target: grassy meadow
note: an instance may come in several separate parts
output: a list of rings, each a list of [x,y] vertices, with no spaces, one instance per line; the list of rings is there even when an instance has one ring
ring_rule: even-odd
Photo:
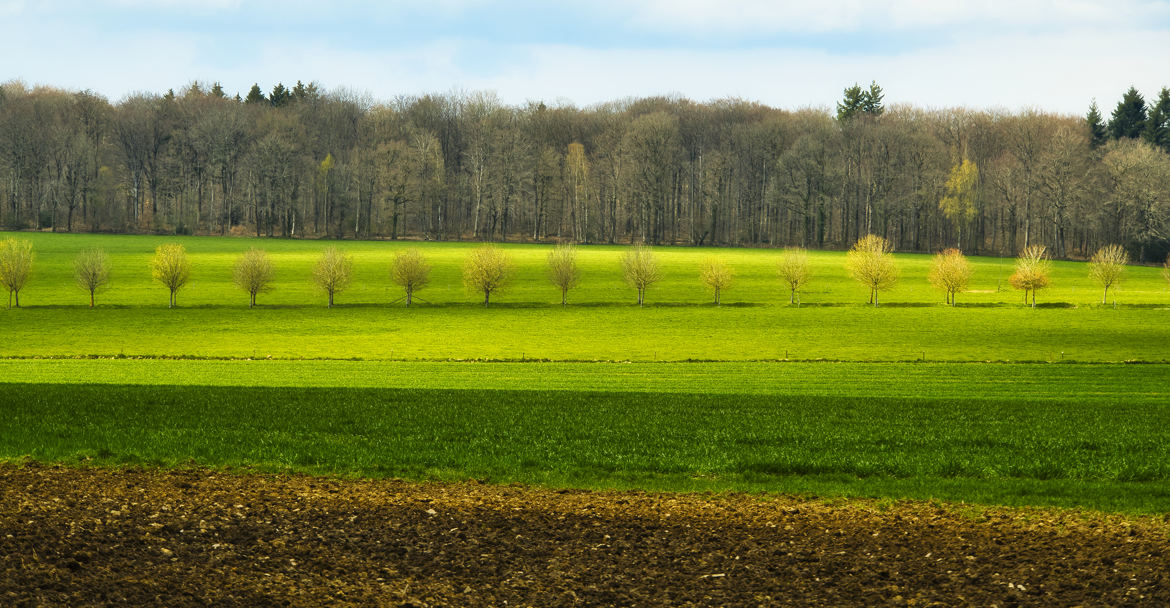
[[[431,285],[417,294],[421,305],[476,306],[483,296],[467,292],[461,281],[462,262],[474,243],[344,241],[340,242],[238,238],[0,233],[0,239],[12,236],[33,241],[36,255],[32,279],[21,295],[23,306],[88,306],[88,295],[74,285],[72,261],[80,250],[100,246],[111,256],[112,278],[108,291],[97,298],[100,307],[167,307],[167,290],[151,281],[148,262],[158,244],[176,242],[185,245],[192,262],[191,282],[179,293],[179,307],[247,307],[247,295],[231,285],[232,267],[239,255],[254,245],[271,254],[276,270],[275,290],[258,298],[261,307],[325,307],[326,297],[314,289],[310,279],[312,267],[323,248],[335,244],[354,257],[354,284],[337,298],[338,306],[388,306],[398,302],[402,294],[389,278],[389,266],[396,249],[420,248],[432,266]],[[788,305],[789,294],[775,275],[780,250],[655,247],[663,278],[646,292],[648,306],[704,305],[713,301],[698,279],[700,263],[709,256],[722,257],[736,274],[734,284],[721,299],[726,306]],[[626,306],[636,304],[636,293],[622,281],[620,262],[623,246],[590,245],[579,248],[580,286],[569,293],[569,304],[580,306]],[[516,273],[512,286],[492,297],[493,303],[508,307],[559,306],[559,293],[546,278],[546,257],[551,246],[503,244],[515,261]],[[802,296],[802,305],[831,306],[866,304],[869,290],[846,277],[843,252],[810,252],[814,278]],[[975,270],[969,292],[958,295],[959,306],[1020,305],[1024,297],[1007,283],[1015,261],[1011,258],[971,257]],[[1089,279],[1085,263],[1055,261],[1050,288],[1040,291],[1038,305],[1089,307],[1101,305],[1102,290]],[[932,256],[921,254],[894,254],[902,277],[895,287],[881,295],[881,303],[893,307],[943,304],[944,295],[926,282]],[[1108,305],[1170,308],[1170,284],[1161,277],[1160,268],[1131,266],[1115,296],[1111,290]]]
[[[777,279],[775,250],[655,248],[664,272],[641,310],[620,275],[621,246],[580,247],[581,278],[565,309],[544,273],[548,246],[504,245],[516,263],[516,280],[486,308],[460,284],[461,261],[475,243],[337,242],[354,257],[354,281],[331,310],[310,282],[311,268],[327,242],[233,238],[19,234],[33,242],[37,258],[20,308],[0,311],[0,458],[114,464],[242,466],[321,473],[512,481],[560,486],[772,491],[1058,505],[1157,512],[1170,510],[1170,291],[1158,268],[1132,267],[1107,306],[1083,263],[1055,262],[1052,288],[1041,291],[1035,310],[1007,286],[1013,260],[975,257],[972,286],[951,309],[926,280],[931,256],[896,254],[902,278],[876,309],[866,305],[867,290],[846,277],[843,252],[811,252],[815,278],[795,308]],[[192,259],[192,279],[170,311],[165,289],[151,281],[147,263],[158,243],[182,242]],[[252,245],[269,251],[277,271],[275,290],[260,296],[255,310],[230,282],[233,261]],[[406,310],[387,272],[395,249],[420,247],[433,267],[430,284]],[[72,279],[72,258],[92,246],[110,254],[113,281],[94,309]],[[737,275],[717,309],[698,279],[699,265],[707,255],[724,258]]]

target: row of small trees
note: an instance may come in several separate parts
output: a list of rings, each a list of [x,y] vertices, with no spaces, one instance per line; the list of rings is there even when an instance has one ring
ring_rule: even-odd
[[[859,239],[847,254],[845,266],[850,276],[870,289],[869,303],[877,307],[880,293],[893,287],[900,278],[889,241],[872,234]],[[491,295],[505,288],[513,279],[515,267],[508,252],[489,244],[470,251],[463,264],[463,283],[470,291],[483,294],[484,307],[489,306]],[[183,245],[170,243],[158,246],[149,263],[152,278],[169,290],[169,307],[177,307],[177,295],[190,279],[191,264]],[[30,241],[11,238],[0,243],[0,283],[9,291],[9,308],[19,305],[19,293],[30,277],[34,251]],[[1025,304],[1036,305],[1036,292],[1050,286],[1051,264],[1044,245],[1032,245],[1021,252],[1009,281],[1014,288],[1023,291]],[[255,306],[258,294],[272,290],[275,277],[275,268],[266,251],[253,247],[241,255],[233,266],[233,283],[249,295],[249,307]],[[945,293],[947,304],[954,306],[957,294],[967,290],[974,268],[958,249],[947,249],[934,257],[928,277],[930,283]],[[314,285],[328,297],[328,306],[333,307],[335,295],[345,290],[352,282],[352,257],[333,245],[324,249],[311,274]],[[620,258],[624,281],[637,292],[638,306],[644,305],[646,291],[663,277],[651,247],[638,244],[630,247]],[[389,268],[392,281],[403,289],[405,305],[409,308],[417,292],[429,285],[431,267],[419,249],[398,250]],[[88,293],[93,308],[96,294],[108,286],[110,278],[110,258],[101,248],[81,251],[74,262],[76,284]],[[547,269],[550,282],[561,291],[561,306],[567,305],[569,291],[578,285],[581,276],[575,246],[561,243],[548,253]],[[1102,303],[1107,303],[1108,291],[1119,283],[1129,258],[1122,247],[1113,244],[1100,249],[1089,262],[1089,276],[1104,288]],[[785,249],[776,268],[781,281],[790,291],[790,304],[799,304],[799,294],[812,278],[808,254],[804,249]],[[715,305],[719,305],[722,292],[731,286],[735,272],[721,258],[709,257],[701,262],[699,279],[712,292]],[[1162,273],[1170,282],[1170,257]]]
[[[847,254],[846,265],[851,277],[870,288],[870,303],[877,307],[879,292],[890,288],[896,283],[899,275],[893,260],[890,245],[885,239],[874,235],[868,235],[858,241]],[[1035,308],[1037,291],[1049,287],[1052,267],[1045,245],[1031,245],[1023,250],[1016,261],[1015,271],[1009,278],[1009,282],[1015,289],[1023,291],[1026,305],[1031,294],[1031,305]],[[973,273],[973,267],[960,250],[952,248],[935,255],[928,276],[929,283],[946,293],[946,303],[954,307],[957,294],[966,291]],[[1119,283],[1129,260],[1125,250],[1118,244],[1104,246],[1094,254],[1089,263],[1089,276],[1103,287],[1102,305],[1107,303],[1109,290]],[[1170,282],[1170,256],[1163,268],[1163,276]]]

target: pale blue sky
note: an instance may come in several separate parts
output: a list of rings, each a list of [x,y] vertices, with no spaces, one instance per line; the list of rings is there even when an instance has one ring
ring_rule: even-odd
[[[819,0],[812,2],[657,0],[636,1],[600,0],[585,3],[391,0],[384,1],[108,0],[43,2],[0,0],[0,81],[14,79],[75,89],[93,89],[115,101],[130,92],[179,89],[192,80],[220,81],[229,92],[244,92],[255,81],[267,92],[276,82],[317,81],[327,88],[345,87],[378,99],[455,90],[492,90],[506,103],[565,100],[582,106],[632,96],[679,94],[699,101],[735,96],[784,108],[832,106],[845,86],[877,80],[886,90],[888,103],[909,102],[922,107],[1026,108],[1082,114],[1094,96],[1107,113],[1131,84],[1150,97],[1170,81],[1170,1],[1118,0],[1111,2],[1079,1],[989,0],[982,2]]]

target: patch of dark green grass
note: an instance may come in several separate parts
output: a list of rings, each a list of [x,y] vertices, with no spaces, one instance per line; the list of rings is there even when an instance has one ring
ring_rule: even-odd
[[[1135,511],[1170,511],[1170,404],[1074,399],[1029,402],[1009,399],[764,395],[518,390],[479,390],[0,384],[0,458],[113,464],[238,466],[332,474],[511,481],[575,487],[637,487],[646,489],[771,491],[899,498],[940,498],[984,503],[1057,505]]]

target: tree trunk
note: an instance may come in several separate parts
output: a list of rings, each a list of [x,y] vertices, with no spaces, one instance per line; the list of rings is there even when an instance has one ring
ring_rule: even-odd
[[[412,289],[408,288],[406,290],[406,307],[410,308],[412,297]]]
[[[90,289],[90,308],[94,308],[94,291]]]
[[[489,306],[490,295],[490,291],[486,290],[485,289],[485,293],[484,306],[485,308]]]

